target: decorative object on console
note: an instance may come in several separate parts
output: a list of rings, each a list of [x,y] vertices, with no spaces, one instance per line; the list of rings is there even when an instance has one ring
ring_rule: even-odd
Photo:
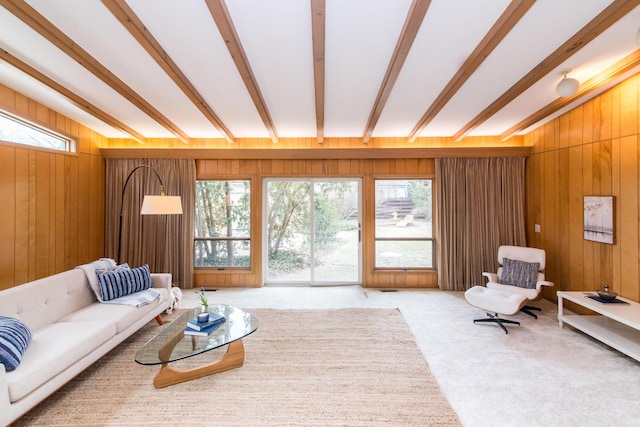
[[[159,215],[182,214],[181,196],[167,196],[165,193],[165,187],[157,171],[151,165],[137,165],[128,175],[122,188],[120,214],[118,234],[119,233],[117,256],[118,264],[120,264],[122,236],[122,221],[124,210],[124,202],[125,192],[130,179],[134,172],[141,168],[146,168],[152,171],[155,175],[160,183],[162,193],[158,196],[150,195],[145,195],[143,200],[140,215]]]
[[[597,295],[588,295],[588,297],[598,302],[608,304],[614,303],[621,304],[628,304],[628,303],[617,298],[617,293],[609,290],[609,285],[605,284],[603,290],[597,290]]]
[[[605,300],[606,301],[612,301],[616,299],[617,295],[617,293],[609,290],[609,287],[606,283],[603,290],[598,290],[597,292],[599,297]]]
[[[614,225],[614,203],[615,201],[613,196],[584,196],[584,239],[604,243],[611,244],[615,244]]]

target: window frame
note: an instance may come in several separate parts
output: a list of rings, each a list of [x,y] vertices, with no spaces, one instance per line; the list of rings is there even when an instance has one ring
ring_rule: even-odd
[[[253,219],[251,213],[254,208],[254,196],[253,179],[249,177],[240,177],[218,177],[196,178],[196,186],[198,181],[215,181],[220,182],[231,181],[235,182],[242,181],[248,182],[249,194],[249,207],[248,218],[249,232],[247,236],[229,236],[207,237],[200,237],[196,236],[197,230],[194,226],[194,268],[204,270],[253,270],[255,252],[254,251],[253,233],[255,233]],[[196,243],[204,241],[221,242],[249,241],[249,263],[245,266],[202,266],[196,265],[197,257],[195,253],[196,249]],[[197,204],[193,215],[197,215]],[[198,194],[196,190],[196,203],[197,203]]]
[[[374,271],[401,271],[405,272],[428,271],[432,271],[436,270],[436,254],[435,247],[436,243],[435,228],[434,226],[435,222],[435,178],[432,176],[396,176],[372,176],[372,183],[373,185],[372,190],[373,219],[372,223],[373,229],[373,257],[372,261]],[[379,181],[410,181],[412,180],[431,181],[431,214],[432,228],[430,237],[378,237],[376,227],[376,207],[377,203],[376,184]],[[383,242],[387,241],[394,242],[410,242],[414,241],[431,243],[431,267],[386,267],[377,265],[377,255],[376,250],[378,241]]]
[[[0,139],[1,143],[15,144],[26,148],[46,150],[58,153],[75,153],[76,149],[76,141],[71,137],[55,131],[45,126],[33,122],[16,115],[0,109],[0,118],[14,122],[20,126],[61,141],[65,143],[65,148],[61,149],[29,144],[15,140]]]

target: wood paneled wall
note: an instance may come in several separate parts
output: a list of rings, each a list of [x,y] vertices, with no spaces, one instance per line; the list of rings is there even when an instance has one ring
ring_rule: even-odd
[[[388,159],[384,160],[364,159],[308,160],[284,160],[201,160],[197,162],[197,175],[199,179],[247,178],[252,180],[252,230],[261,230],[262,214],[260,208],[262,199],[263,177],[355,177],[362,178],[362,194],[373,194],[374,178],[401,177],[434,178],[434,159]],[[408,272],[396,271],[375,271],[373,267],[373,248],[375,209],[373,197],[363,197],[363,286],[378,288],[388,287],[403,288],[437,287],[437,273],[433,270]],[[262,286],[262,237],[259,231],[252,233],[252,256],[253,264],[251,270],[236,270],[196,269],[194,285],[199,287],[234,286]]]
[[[65,153],[0,142],[0,269],[0,289],[4,289],[66,270],[101,257],[104,253],[104,161],[99,150],[100,143],[105,143],[105,138],[69,119],[0,84],[0,109],[70,137],[76,141],[77,153]]]
[[[456,151],[462,148],[472,147],[474,148],[483,147],[487,148],[524,146],[524,138],[520,136],[514,136],[505,141],[496,136],[469,136],[457,141],[450,137],[419,137],[412,143],[408,143],[407,138],[399,137],[373,137],[368,144],[364,144],[361,138],[324,138],[323,143],[318,143],[317,138],[279,138],[277,145],[269,138],[237,138],[232,145],[222,138],[193,138],[188,145],[175,138],[155,139],[147,139],[144,145],[130,139],[110,139],[103,148],[110,149],[176,149],[180,155],[188,155],[188,150],[197,150],[225,149],[229,150],[256,149],[273,149],[277,150],[286,149],[372,149],[387,148],[398,149],[443,147],[452,148]]]
[[[640,237],[639,232],[640,212],[640,154],[638,135],[640,92],[640,75],[636,75],[593,99],[526,135],[525,144],[533,146],[533,153],[527,160],[527,232],[529,245],[545,249],[547,254],[547,278],[555,283],[555,288],[546,290],[545,298],[556,301],[556,290],[591,291],[602,288],[605,283],[622,296],[640,302]],[[583,196],[599,196],[615,195],[615,245],[583,240]],[[534,224],[541,224],[541,233],[534,232]]]

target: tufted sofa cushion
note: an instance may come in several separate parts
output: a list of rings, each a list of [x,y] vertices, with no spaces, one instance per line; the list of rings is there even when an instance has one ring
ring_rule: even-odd
[[[62,372],[115,336],[116,332],[116,323],[110,320],[98,320],[82,322],[58,322],[33,332],[33,339],[28,351],[24,356],[22,365],[7,376],[9,395],[12,402],[20,400],[58,374]]]

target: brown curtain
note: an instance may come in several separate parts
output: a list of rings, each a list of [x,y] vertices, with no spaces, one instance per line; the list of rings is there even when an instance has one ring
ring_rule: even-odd
[[[508,158],[470,158],[436,159],[437,261],[439,287],[444,290],[463,291],[475,285],[483,284],[482,271],[495,272],[498,266],[497,259],[497,250],[500,245],[526,246],[525,223],[525,157],[510,157]]]
[[[195,161],[191,159],[106,159],[105,253],[110,257],[118,259],[118,240],[121,233],[120,263],[127,263],[132,267],[148,264],[152,272],[164,272],[171,273],[174,284],[183,288],[192,288],[194,267],[193,250],[195,207],[195,190],[196,180]],[[181,196],[183,215],[139,215],[144,194],[160,195],[160,183],[155,174],[148,168],[139,168],[131,175],[124,194],[124,204],[121,201],[123,188],[128,175],[139,165],[148,165],[157,171],[165,187],[166,194],[170,196]],[[122,221],[122,230],[119,230],[119,216],[122,203],[124,207]]]

